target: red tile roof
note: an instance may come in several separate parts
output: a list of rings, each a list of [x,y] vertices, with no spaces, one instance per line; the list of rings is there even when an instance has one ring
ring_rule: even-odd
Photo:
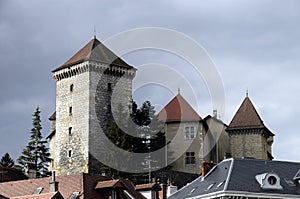
[[[11,199],[62,199],[62,195],[58,192],[50,192],[52,193],[37,194],[33,195],[19,196],[15,197],[11,197]]]
[[[117,187],[120,182],[120,180],[110,180],[108,181],[104,181],[98,182],[96,186],[95,185],[95,189],[110,188],[114,188],[116,185]]]
[[[261,119],[255,108],[252,103],[249,97],[246,97],[239,108],[229,125],[229,127],[233,128],[234,127],[264,127],[263,121]]]
[[[88,60],[100,62],[102,63],[115,65],[123,67],[130,69],[134,67],[129,65],[115,54],[103,44],[98,40],[94,38],[67,61],[61,66],[55,69],[53,72],[63,69],[76,64],[81,63]]]
[[[159,117],[158,115],[159,120],[167,122],[171,122],[190,121],[199,121],[202,119],[201,118],[197,113],[189,104],[180,94],[177,94],[159,113]]]
[[[58,190],[64,198],[69,198],[73,192],[77,192],[84,193],[84,197],[87,198],[99,199],[103,198],[94,190],[94,188],[98,181],[109,180],[110,178],[104,176],[87,174],[82,173],[78,174],[66,176],[57,176],[55,181],[59,182],[58,186]],[[51,177],[47,177],[45,178],[33,179],[16,181],[0,183],[0,194],[8,198],[12,197],[28,195],[32,195],[35,189],[39,187],[43,187],[42,193],[49,193],[49,182],[51,182]],[[79,197],[83,199],[83,196]]]

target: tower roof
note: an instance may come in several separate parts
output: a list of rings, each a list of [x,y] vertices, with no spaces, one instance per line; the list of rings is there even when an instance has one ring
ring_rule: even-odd
[[[269,135],[274,136],[274,135],[264,124],[258,113],[255,108],[250,99],[247,95],[238,110],[234,116],[227,129],[227,130],[238,129],[260,128],[264,128]]]
[[[159,113],[159,117],[158,115],[159,120],[161,120],[167,122],[171,122],[190,121],[199,121],[202,119],[198,114],[189,104],[180,94],[177,94]]]
[[[229,123],[229,127],[265,127],[260,117],[252,103],[249,97],[246,97],[242,103],[238,110],[234,116],[230,124]]]
[[[129,65],[124,61],[97,39],[93,38],[92,40],[81,49],[67,61],[61,66],[52,71],[55,72],[73,65],[81,63],[88,60],[93,61],[95,61],[111,65],[111,64],[114,65],[119,66],[130,69],[134,67]]]

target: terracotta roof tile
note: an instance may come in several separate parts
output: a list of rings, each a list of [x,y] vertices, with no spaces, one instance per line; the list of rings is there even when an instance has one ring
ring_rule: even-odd
[[[201,118],[197,113],[189,104],[180,94],[177,94],[159,113],[159,117],[158,115],[159,120],[167,122],[171,122],[190,121],[199,121],[202,119]]]
[[[146,184],[142,184],[136,185],[136,190],[150,189],[150,190],[157,184],[155,183],[150,183]]]
[[[11,199],[62,199],[62,197],[60,193],[58,192],[50,192],[52,193],[37,194],[33,195],[19,196],[15,197],[11,197]]]
[[[98,40],[94,38],[67,61],[61,66],[52,71],[54,72],[63,69],[76,64],[81,63],[88,60],[100,62],[102,63],[115,65],[123,67],[130,69],[134,67],[129,65],[124,61],[120,58],[103,44]]]
[[[14,181],[10,182],[0,183],[0,194],[1,194],[6,197],[12,197],[28,195],[32,195],[35,189],[39,187],[43,187],[41,194],[44,193],[49,193],[49,182],[51,182],[51,177],[47,177],[45,178],[34,179],[24,180]],[[85,174],[75,174],[77,175],[61,176],[57,176],[55,181],[59,182],[58,187],[59,192],[61,193],[64,198],[68,198],[72,193],[77,191],[78,192],[82,193],[83,191],[83,175]]]
[[[249,97],[246,97],[239,108],[232,120],[230,124],[229,123],[229,128],[244,127],[261,127],[261,128],[265,127],[260,117],[252,103]]]
[[[120,180],[110,180],[108,181],[102,181],[97,183],[95,187],[95,189],[109,188],[113,188],[118,185],[118,182],[119,184]]]

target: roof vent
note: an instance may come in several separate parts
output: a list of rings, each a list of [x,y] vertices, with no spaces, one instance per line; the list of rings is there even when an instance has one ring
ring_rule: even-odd
[[[260,185],[262,189],[272,189],[281,190],[282,188],[281,184],[280,183],[280,179],[278,175],[274,173],[270,172],[269,173],[265,173],[257,175],[255,177],[257,181]]]

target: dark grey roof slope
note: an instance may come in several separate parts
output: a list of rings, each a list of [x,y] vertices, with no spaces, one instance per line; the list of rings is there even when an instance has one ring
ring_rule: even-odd
[[[299,170],[300,168],[300,163],[279,161],[269,161],[253,159],[227,159],[214,167],[203,179],[201,177],[197,179],[169,197],[169,198],[173,199],[195,198],[203,198],[213,194],[225,195],[229,196],[231,193],[240,194],[244,193],[248,194],[256,194],[270,196],[269,198],[277,197],[281,198],[300,198],[300,186],[298,181],[293,179]],[[282,189],[262,189],[260,183],[256,180],[256,176],[265,173],[275,173],[279,178]]]

